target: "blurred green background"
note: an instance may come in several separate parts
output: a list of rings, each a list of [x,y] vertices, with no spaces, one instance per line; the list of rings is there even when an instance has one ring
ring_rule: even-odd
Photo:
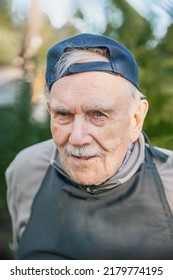
[[[46,53],[51,46],[58,41],[82,32],[100,33],[118,40],[130,49],[139,64],[140,82],[141,91],[147,96],[150,106],[148,115],[145,122],[144,129],[149,136],[153,144],[173,150],[173,23],[173,1],[121,0],[104,0],[96,1],[64,0],[59,7],[55,4],[60,1],[52,0],[46,1],[32,0],[20,1],[0,0],[0,259],[13,259],[13,255],[10,250],[11,232],[10,218],[8,213],[6,199],[6,186],[4,172],[17,153],[22,149],[33,144],[50,138],[49,119],[46,109],[46,90],[44,77]],[[45,6],[47,1],[49,6]]]

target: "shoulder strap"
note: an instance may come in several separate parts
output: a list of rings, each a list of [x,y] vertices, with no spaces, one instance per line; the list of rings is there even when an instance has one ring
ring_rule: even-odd
[[[160,161],[164,163],[165,162],[166,162],[169,156],[164,153],[153,146],[150,141],[147,135],[144,131],[142,131],[145,141],[146,144],[147,142],[148,149],[151,155],[156,158],[160,160]]]

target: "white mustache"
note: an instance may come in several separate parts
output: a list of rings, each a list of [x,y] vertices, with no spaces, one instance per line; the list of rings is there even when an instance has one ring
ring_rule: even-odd
[[[70,156],[81,157],[91,157],[96,156],[103,157],[105,156],[105,152],[101,151],[96,148],[90,147],[89,146],[75,147],[71,145],[68,145],[64,147],[64,150],[66,154]]]

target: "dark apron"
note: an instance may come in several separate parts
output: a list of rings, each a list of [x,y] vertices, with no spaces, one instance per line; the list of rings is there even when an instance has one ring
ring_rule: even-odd
[[[135,175],[127,182],[113,189],[98,193],[89,193],[81,189],[59,173],[51,166],[49,167],[39,190],[34,200],[30,219],[20,241],[16,259],[99,259],[116,260],[120,259],[124,260],[129,259],[159,259],[168,260],[173,259],[173,217],[166,198],[161,180],[152,158],[154,156],[163,161],[167,161],[167,156],[149,145],[146,149],[146,158]]]

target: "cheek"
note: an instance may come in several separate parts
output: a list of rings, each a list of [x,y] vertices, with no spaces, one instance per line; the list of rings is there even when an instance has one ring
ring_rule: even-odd
[[[124,122],[115,123],[117,124],[114,123],[101,131],[98,139],[101,146],[107,151],[111,153],[115,151],[119,147],[124,148],[122,147],[126,147],[129,143],[130,139],[129,130],[129,121],[122,121]]]
[[[67,128],[63,126],[56,124],[52,121],[51,122],[51,131],[53,139],[55,143],[58,147],[65,144],[68,139],[68,137],[69,133]]]

